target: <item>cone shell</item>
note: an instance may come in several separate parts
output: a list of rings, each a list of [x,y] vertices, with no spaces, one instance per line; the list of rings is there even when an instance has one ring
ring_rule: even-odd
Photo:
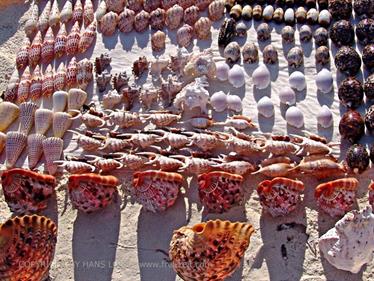
[[[37,2],[32,5],[31,15],[26,22],[25,25],[24,29],[27,36],[31,37],[32,36],[37,32],[38,26],[38,20],[39,10]]]
[[[30,47],[29,52],[29,64],[32,68],[33,67],[40,63],[41,58],[42,42],[43,44],[42,35],[40,31],[39,31],[34,38]]]
[[[78,49],[79,52],[82,53],[86,52],[88,49],[92,44],[96,36],[96,25],[97,27],[96,21],[93,21],[84,31],[80,39]]]
[[[80,28],[79,23],[80,22],[76,21],[69,34],[67,37],[66,46],[66,54],[69,55],[74,55],[78,53],[78,50],[80,38]]]
[[[84,91],[83,90],[74,88],[75,89],[70,89],[68,93],[68,101],[67,105],[68,107],[68,111],[75,110],[80,110],[81,108],[84,104],[87,99],[87,93]]]
[[[68,67],[67,66],[66,81],[67,87],[70,88],[76,86],[77,82],[77,77],[78,65],[75,57],[73,57],[70,61]]]
[[[63,150],[63,140],[59,138],[54,137],[50,137],[43,140],[42,146],[43,144],[43,152],[45,156],[46,164],[46,168],[49,174],[53,175],[55,174],[57,170],[57,165],[53,162],[60,160]]]
[[[59,91],[64,89],[66,84],[66,68],[63,62],[62,61],[54,75],[53,80],[54,78],[54,91]]]
[[[54,56],[54,50],[55,40],[52,28],[50,27],[49,27],[45,36],[44,39],[41,50],[41,59],[43,63],[49,63],[53,60]]]
[[[27,137],[24,133],[13,131],[11,131],[7,133],[6,142],[6,167],[8,168],[12,168],[16,163],[22,152],[26,146],[27,141]]]
[[[34,169],[41,158],[42,157],[43,149],[42,142],[47,138],[43,135],[38,133],[34,134],[32,134],[28,136],[27,142],[28,158],[28,165],[30,169]]]
[[[17,103],[21,103],[28,100],[29,96],[30,87],[31,83],[31,75],[29,67],[26,67],[23,74],[22,74],[20,82],[18,87],[17,96]]]
[[[52,122],[53,129],[53,133],[54,137],[59,138],[63,138],[63,137],[65,133],[70,127],[72,123],[73,122],[72,117],[69,113],[63,112],[55,112],[53,116],[53,124]]]
[[[54,88],[54,75],[53,70],[51,65],[48,65],[43,76],[42,85],[42,96],[47,97],[51,96],[53,94]]]
[[[185,226],[175,231],[174,232],[170,245],[169,255],[175,270],[180,277],[184,280],[223,280],[230,276],[236,269],[240,265],[241,259],[249,245],[250,238],[254,230],[253,225],[237,222],[233,223],[228,221],[215,220],[197,224],[191,227]],[[195,257],[199,257],[197,261]]]
[[[74,5],[73,13],[72,18],[73,22],[82,22],[83,20],[83,6],[81,0],[77,0]]]
[[[49,26],[52,27],[56,25],[60,22],[60,12],[58,6],[58,0],[54,0],[53,4],[51,8],[51,12],[49,18]]]
[[[52,123],[53,117],[53,111],[49,109],[40,108],[35,111],[35,132],[38,134],[45,134],[48,130]]]
[[[67,92],[63,91],[56,91],[53,95],[52,100],[53,98],[53,112],[60,112],[65,110],[67,104],[68,94]]]
[[[31,44],[30,40],[26,37],[23,42],[21,47],[18,51],[16,55],[16,63],[17,69],[21,69],[25,68],[28,64],[29,63],[28,58],[29,51]]]
[[[37,65],[33,73],[30,86],[30,99],[34,101],[35,101],[41,98],[42,92],[42,81],[43,81],[39,65]]]
[[[16,104],[9,102],[0,102],[0,132],[4,132],[18,117],[20,112],[19,108]]]
[[[85,26],[89,26],[94,20],[95,16],[94,15],[94,9],[93,5],[92,0],[85,0],[83,15],[83,18]]]
[[[5,147],[6,143],[6,134],[2,132],[0,132],[0,154],[1,154]]]
[[[2,242],[0,248],[0,280],[22,280],[37,281],[44,280],[48,273],[51,264],[53,260],[57,238],[57,228],[53,221],[45,217],[37,215],[31,216],[15,217],[0,225],[0,239]]]
[[[66,52],[66,48],[67,38],[68,34],[67,33],[65,24],[62,24],[60,27],[59,31],[55,39],[54,49],[54,53],[57,58],[59,58],[65,54]]]
[[[39,17],[38,24],[38,29],[43,33],[48,29],[49,23],[49,18],[51,10],[51,1],[48,1],[44,9]]]
[[[109,12],[101,18],[100,23],[100,27],[101,31],[104,36],[109,36],[113,35],[116,29],[117,23],[118,25],[119,18],[117,14],[113,12]]]
[[[19,131],[27,135],[30,131],[34,123],[35,112],[38,108],[38,105],[32,102],[24,102],[19,105],[20,112],[20,126]]]
[[[62,23],[66,23],[70,21],[73,15],[73,7],[72,0],[67,0],[64,5],[62,9],[60,14],[60,18]]]

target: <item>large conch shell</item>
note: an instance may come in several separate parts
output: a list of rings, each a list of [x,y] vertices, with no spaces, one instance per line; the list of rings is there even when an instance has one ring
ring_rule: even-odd
[[[374,215],[370,206],[368,206],[361,211],[354,210],[348,213],[340,220],[336,223],[334,228],[331,229],[319,238],[319,247],[324,256],[334,267],[354,273],[358,273],[363,265],[373,260],[374,244]]]
[[[31,216],[15,217],[0,225],[0,280],[13,281],[19,280],[38,281],[47,279],[50,266],[53,260],[57,238],[57,227],[53,221],[43,216],[35,215]]]
[[[254,231],[253,226],[249,224],[238,222],[233,223],[228,221],[215,220],[197,224],[191,227],[185,226],[175,231],[170,244],[169,256],[172,261],[174,269],[183,280],[205,281],[212,280],[223,280],[231,275],[239,265],[242,258],[249,245],[251,235]]]
[[[17,105],[10,102],[5,101],[0,103],[0,131],[3,132],[18,118],[20,111],[18,106]]]

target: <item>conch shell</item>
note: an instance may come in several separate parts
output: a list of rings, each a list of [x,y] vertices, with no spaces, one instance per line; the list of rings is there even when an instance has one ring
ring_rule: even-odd
[[[213,59],[213,52],[211,49],[207,49],[200,53],[194,54],[193,54],[188,62],[184,68],[184,73],[188,76],[193,78],[198,77],[205,75],[212,79],[216,76],[216,65]]]

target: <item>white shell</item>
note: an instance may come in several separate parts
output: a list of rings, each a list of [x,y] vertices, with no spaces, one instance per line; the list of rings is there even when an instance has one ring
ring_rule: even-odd
[[[333,85],[333,78],[332,74],[328,69],[324,68],[317,74],[316,79],[316,84],[318,89],[323,93],[327,93],[331,92]]]
[[[268,5],[263,9],[263,13],[262,15],[265,20],[270,21],[272,19],[274,11],[274,9],[272,5]]]
[[[241,98],[235,95],[227,95],[227,108],[230,110],[237,112],[241,112],[242,110],[242,103]]]
[[[326,128],[331,127],[333,123],[333,115],[330,109],[325,105],[323,105],[317,114],[317,122],[321,127]]]
[[[296,95],[294,90],[290,87],[282,87],[279,93],[279,98],[281,103],[288,105],[294,105],[296,102]]]
[[[221,91],[214,93],[210,98],[210,103],[213,108],[216,112],[220,112],[224,111],[227,107],[227,95],[222,91]]]
[[[286,23],[289,22],[293,22],[295,17],[294,9],[293,8],[290,8],[286,9],[286,10],[284,14],[284,19]]]
[[[288,124],[297,128],[299,128],[303,127],[304,123],[304,119],[303,114],[300,110],[300,109],[294,106],[291,106],[291,107],[287,109],[285,116],[286,120]]]
[[[361,211],[354,210],[348,213],[340,220],[336,223],[334,228],[331,229],[319,238],[319,247],[324,256],[330,264],[339,269],[349,271],[353,273],[358,273],[363,265],[373,260],[374,242],[374,215],[371,206],[368,206]]]
[[[319,12],[319,14],[318,21],[320,25],[328,26],[330,24],[331,20],[331,15],[329,11],[325,9]]]
[[[257,107],[258,113],[264,116],[264,117],[269,118],[273,116],[274,114],[274,107],[273,103],[269,97],[267,96],[263,96],[258,102]]]
[[[236,88],[240,88],[241,87],[245,84],[245,74],[243,68],[238,65],[234,65],[229,71],[228,76],[229,83]]]
[[[268,87],[271,81],[270,78],[270,73],[268,69],[265,65],[261,64],[255,69],[252,75],[253,84],[259,89],[264,89]]]
[[[306,83],[305,76],[302,72],[298,71],[294,71],[289,77],[289,83],[292,88],[298,90],[296,91],[301,91],[305,89],[306,87]]]
[[[56,112],[60,112],[65,110],[67,104],[68,98],[68,93],[65,91],[58,91],[54,92],[52,97],[53,103],[53,111]]]
[[[226,81],[228,78],[228,74],[230,69],[229,65],[225,62],[223,61],[221,61],[216,63],[216,78],[221,81]]]

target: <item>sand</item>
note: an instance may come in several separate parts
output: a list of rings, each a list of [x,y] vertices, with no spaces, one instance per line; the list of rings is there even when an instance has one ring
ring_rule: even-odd
[[[216,218],[253,223],[256,230],[241,266],[229,280],[265,280],[282,281],[307,280],[312,281],[329,280],[339,281],[374,280],[374,262],[366,266],[356,275],[335,269],[320,255],[317,245],[317,239],[335,224],[335,220],[318,211],[313,195],[313,189],[319,182],[315,179],[300,176],[299,179],[305,182],[306,188],[303,202],[294,213],[286,217],[274,219],[262,212],[255,188],[264,177],[251,176],[245,181],[246,195],[248,199],[244,206],[235,208],[227,213],[220,215],[207,214],[202,209],[196,190],[196,178],[192,179],[190,185],[172,208],[162,214],[149,213],[123,196],[108,208],[94,214],[86,215],[73,210],[66,193],[66,177],[62,178],[56,192],[56,197],[51,200],[49,209],[44,212],[58,223],[59,233],[56,254],[50,273],[51,280],[58,281],[74,280],[79,281],[168,281],[179,280],[168,261],[166,254],[173,230],[185,225]],[[288,83],[289,70],[284,55],[291,46],[282,46],[280,31],[282,26],[273,25],[272,42],[279,52],[279,64],[271,67],[272,77],[272,87],[261,91],[253,88],[250,76],[256,66],[250,65],[244,66],[248,75],[245,87],[234,89],[226,83],[212,82],[209,89],[211,93],[222,89],[226,92],[238,95],[243,99],[244,114],[250,116],[263,132],[288,133],[301,133],[300,130],[287,126],[284,117],[286,107],[279,105],[278,91]],[[345,76],[337,73],[333,63],[330,67],[334,74],[334,93],[324,94],[317,92],[314,79],[316,73],[313,42],[301,45],[305,53],[304,71],[307,77],[307,90],[298,94],[297,104],[304,114],[306,123],[303,129],[326,136],[329,140],[340,141],[337,126],[341,116],[346,110],[338,104],[337,85]],[[16,51],[24,38],[23,27],[30,13],[28,3],[4,7],[0,11],[0,91],[4,90],[6,85],[6,76],[11,74],[14,66]],[[150,32],[139,34],[133,33],[126,35],[117,32],[114,36],[103,38],[99,33],[94,50],[90,49],[85,55],[92,58],[105,51],[112,56],[112,73],[125,70],[130,74],[130,64],[141,55],[153,56],[150,46]],[[334,126],[328,129],[321,129],[316,125],[315,113],[322,104],[328,105],[334,113]],[[257,116],[256,103],[264,95],[270,96],[275,105],[275,117],[269,119]],[[361,183],[358,198],[357,208],[361,208],[367,204],[367,188],[372,172],[369,171],[359,177]],[[194,50],[203,49],[212,45],[218,60],[219,54],[216,40],[220,22],[215,22],[213,28],[213,40],[194,42]],[[12,216],[0,193],[0,222]],[[242,46],[245,42],[257,42],[255,30],[257,23],[252,23],[247,38],[238,40]],[[167,50],[165,55],[175,50],[175,32],[168,32]],[[75,146],[68,133],[65,139],[65,154]],[[125,186],[129,184],[130,175],[122,172],[117,172]],[[98,98],[95,87],[87,89],[91,99],[97,102]],[[348,146],[344,141],[341,147],[343,157]],[[277,230],[282,223],[291,226],[283,230]],[[371,138],[365,137],[361,142],[366,144],[371,142]],[[17,165],[22,165],[27,156],[23,155]],[[216,119],[224,119],[224,114],[216,114]],[[2,0],[0,7],[11,2]],[[295,45],[300,45],[297,32]],[[13,124],[11,130],[17,129],[17,124]],[[364,105],[359,110],[364,113]],[[261,50],[266,46],[260,43]],[[332,47],[333,54],[337,51]],[[3,154],[0,161],[4,161]]]

